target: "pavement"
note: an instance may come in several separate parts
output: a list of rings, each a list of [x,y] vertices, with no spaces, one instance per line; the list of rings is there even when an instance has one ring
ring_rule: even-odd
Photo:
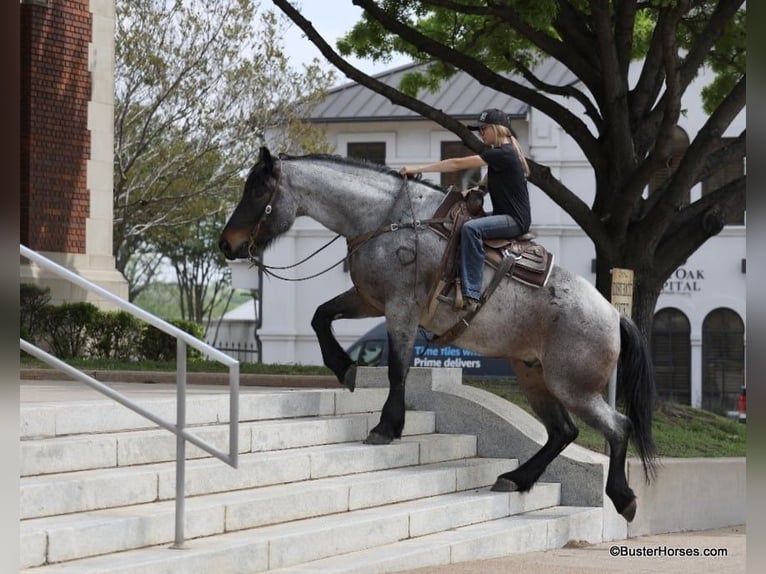
[[[521,554],[503,558],[408,570],[406,574],[501,574],[526,573],[564,574],[649,573],[685,574],[711,572],[718,574],[740,574],[746,571],[746,527],[742,525],[711,530],[646,536],[626,540],[589,545],[578,544],[554,550]],[[720,555],[715,557],[702,555],[707,553]],[[696,556],[682,556],[682,554],[700,554]]]
[[[520,554],[498,559],[480,560],[449,565],[408,570],[406,574],[505,574],[537,572],[548,574],[657,573],[684,574],[711,572],[718,574],[738,574],[746,572],[746,525],[711,530],[653,535],[591,545],[582,543],[572,544],[560,549]],[[21,380],[20,403],[57,402],[65,400],[88,400],[104,398],[102,394],[79,382],[54,380]],[[148,384],[124,383],[109,383],[110,387],[133,398],[145,398],[175,395],[175,385],[162,383]],[[228,389],[222,385],[195,384],[188,387],[188,393],[227,393]],[[239,389],[245,393],[273,392],[273,388],[250,386]]]

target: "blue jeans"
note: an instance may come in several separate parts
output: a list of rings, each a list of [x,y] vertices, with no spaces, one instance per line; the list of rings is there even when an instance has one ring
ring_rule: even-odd
[[[470,220],[461,227],[461,256],[462,290],[463,295],[476,300],[480,299],[483,278],[484,260],[484,254],[483,239],[509,238],[517,236],[524,232],[521,226],[510,215],[491,215]]]

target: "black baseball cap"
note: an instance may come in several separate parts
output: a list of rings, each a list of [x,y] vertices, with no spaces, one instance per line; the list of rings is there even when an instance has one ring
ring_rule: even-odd
[[[507,127],[508,129],[512,129],[510,119],[506,113],[498,109],[494,108],[485,110],[479,115],[478,121],[478,125],[468,125],[469,130],[478,131],[482,125],[499,125]]]

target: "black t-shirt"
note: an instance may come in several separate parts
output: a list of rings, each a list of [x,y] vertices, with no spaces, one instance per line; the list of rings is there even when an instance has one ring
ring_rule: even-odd
[[[498,147],[491,148],[482,152],[480,156],[488,166],[487,188],[490,195],[493,207],[493,215],[506,214],[512,216],[521,226],[526,233],[531,225],[531,215],[529,197],[526,180],[521,162],[513,145],[509,143]]]

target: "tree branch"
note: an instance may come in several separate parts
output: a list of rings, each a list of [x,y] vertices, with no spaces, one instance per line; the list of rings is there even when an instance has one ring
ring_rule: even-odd
[[[649,209],[646,219],[647,225],[646,229],[647,237],[661,238],[673,220],[673,216],[678,210],[681,198],[699,178],[700,173],[717,140],[718,142],[722,134],[745,105],[746,97],[746,79],[744,76],[731,91],[708,119],[687,150],[666,189],[658,191],[662,196],[652,205],[647,205]]]
[[[529,181],[541,189],[558,205],[575,220],[578,225],[583,229],[599,248],[609,251],[609,246],[613,245],[603,225],[594,212],[573,192],[551,173],[551,169],[532,160],[527,159],[530,171]]]
[[[491,1],[487,1],[487,6],[473,6],[447,0],[422,0],[423,4],[451,10],[465,14],[484,16],[493,16],[510,25],[513,29],[543,52],[563,63],[585,83],[594,82],[598,79],[598,74],[591,62],[574,51],[563,42],[546,33],[532,27],[514,10],[506,4]]]
[[[663,113],[654,147],[637,168],[623,190],[624,201],[618,210],[623,214],[623,220],[627,222],[641,196],[646,185],[658,166],[667,163],[672,154],[673,134],[679,118],[681,109],[681,88],[678,61],[678,48],[676,44],[676,27],[688,7],[688,2],[680,1],[664,21],[661,36],[666,88],[663,97],[664,102]]]
[[[687,53],[679,68],[679,84],[680,94],[683,95],[698,73],[699,69],[710,54],[711,48],[723,33],[727,24],[742,4],[744,0],[720,0],[713,15],[709,18],[705,29],[696,37],[696,41]],[[657,133],[660,128],[667,99],[664,94],[650,112],[644,112],[643,117],[635,132],[636,151],[640,154],[645,153],[658,137]],[[656,98],[656,93],[646,92],[645,104],[649,107]]]
[[[567,1],[561,0],[559,4],[559,11],[553,22],[554,29],[560,36],[564,45],[570,53],[569,57],[565,55],[562,61],[566,61],[573,54],[587,62],[590,73],[586,74],[577,73],[580,78],[597,99],[601,88],[601,74],[599,58],[593,48],[595,38],[582,13]]]
[[[743,0],[720,0],[713,14],[708,18],[705,28],[690,48],[681,67],[680,74],[683,91],[697,75],[698,69],[709,55],[714,44],[723,34],[725,27],[743,3]]]
[[[614,32],[617,64],[621,77],[627,78],[632,57],[633,47],[633,41],[637,4],[637,0],[622,0],[614,4],[615,17]]]
[[[573,86],[558,86],[541,81],[534,73],[517,60],[514,65],[524,78],[532,85],[539,90],[544,91],[553,95],[559,95],[565,97],[571,97],[580,103],[585,109],[586,115],[590,117],[594,123],[597,131],[600,133],[603,127],[603,121],[598,110],[587,96]]]
[[[527,103],[546,114],[559,124],[565,126],[569,135],[574,138],[594,167],[603,165],[601,152],[595,139],[585,123],[563,106],[536,91],[496,73],[477,60],[431,39],[418,31],[392,17],[372,0],[353,0],[353,4],[362,7],[366,13],[384,27],[421,51],[425,52],[439,60],[447,62],[465,71],[484,85],[517,98]],[[284,0],[271,0],[281,8],[288,2]]]
[[[743,176],[702,197],[677,214],[673,222],[668,228],[670,232],[666,233],[658,245],[655,252],[655,261],[660,266],[658,270],[663,278],[667,278],[675,270],[679,261],[683,261],[692,255],[706,241],[720,232],[726,223],[724,219],[726,209],[729,205],[738,203],[743,201],[746,193],[746,177]]]
[[[668,12],[666,9],[662,9],[659,14],[657,24],[653,31],[648,52],[644,60],[639,78],[634,88],[629,95],[631,114],[631,131],[635,134],[642,119],[648,112],[660,93],[664,78],[663,53],[663,33]],[[643,149],[637,142],[636,147],[636,153],[638,157],[644,157],[648,149]]]
[[[405,107],[443,126],[460,137],[469,148],[477,152],[481,151],[485,147],[465,125],[440,111],[364,73],[350,64],[334,50],[327,43],[308,20],[286,0],[272,0],[272,3],[276,6],[305,33],[309,40],[319,49],[323,56],[350,79],[389,99],[393,104]]]

